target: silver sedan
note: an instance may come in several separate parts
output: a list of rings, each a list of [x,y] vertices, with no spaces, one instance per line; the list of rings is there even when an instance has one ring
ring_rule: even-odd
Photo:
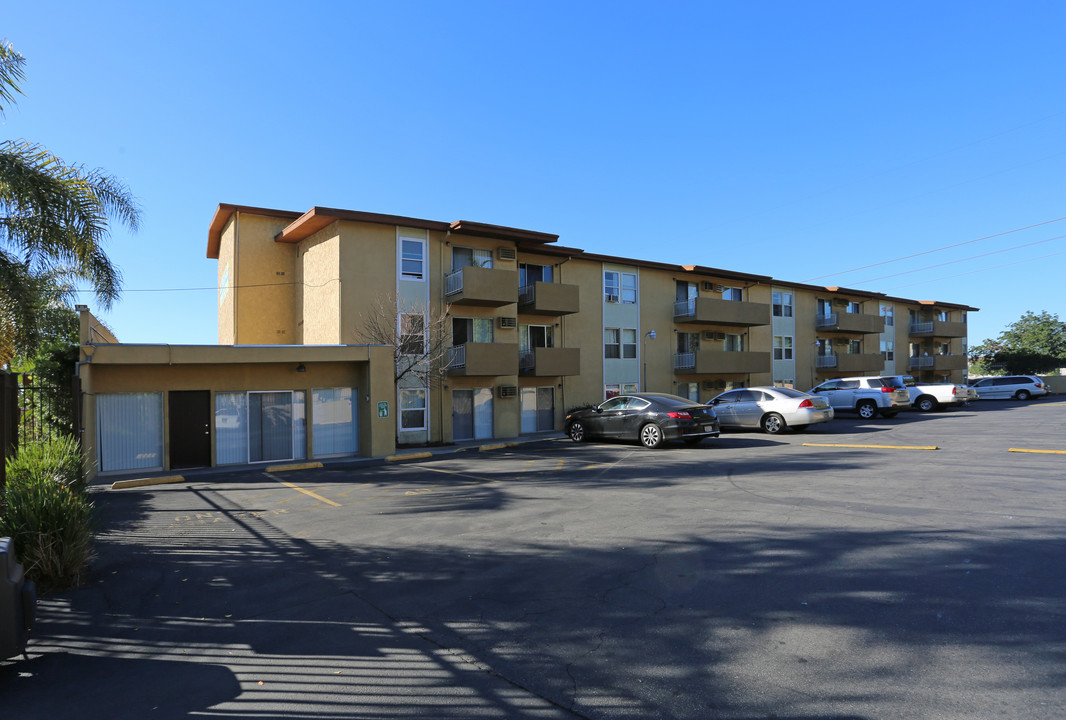
[[[777,434],[789,427],[796,431],[802,431],[812,424],[827,422],[834,418],[834,411],[825,398],[786,388],[763,386],[726,391],[713,399],[707,404],[713,406],[722,428],[760,428],[766,433]]]

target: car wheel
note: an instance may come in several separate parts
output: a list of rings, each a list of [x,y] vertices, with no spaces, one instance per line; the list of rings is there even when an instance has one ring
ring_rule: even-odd
[[[881,414],[884,418],[889,419],[894,418],[898,413],[898,411],[882,411]]]
[[[857,410],[860,417],[864,419],[871,419],[877,414],[877,407],[875,403],[871,401],[863,401],[857,406]]]
[[[1015,396],[1018,400],[1025,401],[1029,400],[1031,395],[1028,390],[1019,390]]]
[[[641,428],[639,437],[642,444],[646,447],[652,449],[660,447],[664,441],[663,433],[659,426],[653,423],[649,423]]]
[[[575,442],[583,442],[586,438],[586,432],[583,423],[579,422],[575,422],[571,424],[568,433],[570,438]]]
[[[929,412],[934,410],[938,407],[938,403],[936,399],[930,396],[923,396],[918,398],[915,404],[918,410],[925,412]]]
[[[787,426],[782,416],[776,413],[769,413],[761,420],[761,425],[764,432],[770,434],[778,434],[785,430]]]

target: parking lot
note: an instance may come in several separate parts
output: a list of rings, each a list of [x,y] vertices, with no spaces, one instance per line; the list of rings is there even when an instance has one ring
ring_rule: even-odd
[[[29,659],[0,668],[0,696],[16,718],[50,717],[92,701],[100,717],[477,718],[1052,718],[1066,716],[1066,455],[1044,452],[1066,450],[1066,403],[1051,397],[1037,402],[983,401],[960,410],[865,421],[846,415],[801,434],[728,433],[698,445],[653,450],[622,443],[578,443],[554,439],[484,452],[444,454],[420,462],[337,466],[289,472],[245,471],[194,478],[184,484],[99,493],[99,555],[87,589],[43,599]]]

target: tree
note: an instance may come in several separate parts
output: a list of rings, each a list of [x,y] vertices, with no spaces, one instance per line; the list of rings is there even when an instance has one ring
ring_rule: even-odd
[[[452,356],[450,306],[444,306],[438,315],[429,315],[424,307],[396,301],[392,296],[383,296],[360,313],[360,323],[354,332],[359,340],[368,344],[387,345],[393,348],[395,373],[394,382],[398,386],[436,387],[445,375]]]
[[[0,141],[0,316],[19,319],[16,323],[0,321],[0,347],[25,347],[43,319],[36,311],[40,305],[42,283],[57,282],[56,291],[70,300],[74,282],[88,282],[102,307],[109,308],[120,295],[121,275],[101,247],[111,231],[109,220],[118,220],[134,232],[139,228],[140,210],[126,185],[100,169],[88,170],[80,165],[70,165],[37,144],[21,139]],[[24,58],[7,42],[0,43],[0,118],[21,92]]]
[[[981,344],[971,347],[968,354],[976,372],[987,372],[1000,369],[1012,374],[1037,373],[1046,372],[1066,364],[1066,323],[1060,321],[1057,315],[1043,311],[1038,314],[1028,311],[1017,321],[1013,323],[995,339],[987,339]]]

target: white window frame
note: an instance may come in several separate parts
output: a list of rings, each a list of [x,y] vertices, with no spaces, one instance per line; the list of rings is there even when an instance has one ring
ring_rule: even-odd
[[[730,333],[725,335],[723,346],[725,352],[744,352],[744,334],[738,334]],[[734,344],[734,348],[730,346]]]
[[[621,335],[621,328],[604,328],[604,359],[620,359],[622,350]],[[609,354],[608,349],[612,347],[616,349],[614,355]]]
[[[406,349],[414,349],[416,352],[406,352],[405,355],[418,357],[425,354],[425,350],[427,343],[427,335],[426,320],[424,315],[419,313],[400,313],[397,319],[399,326],[398,326],[400,350],[402,351]],[[407,338],[421,336],[421,342],[420,347],[410,348]],[[421,324],[421,332],[410,329],[410,322],[417,317]]]
[[[628,328],[623,328],[621,331],[621,355],[622,359],[637,359],[637,333],[636,329]]]
[[[793,336],[773,336],[773,360],[794,360],[794,340]]]
[[[885,327],[890,327],[894,326],[894,310],[893,306],[887,305],[880,305],[880,313],[884,320]]]
[[[894,360],[894,341],[883,341],[880,342],[882,359],[886,362]]]
[[[423,387],[416,387],[412,388],[398,388],[398,402],[399,414],[398,423],[400,432],[420,432],[428,430],[428,389]],[[422,419],[422,424],[417,427],[404,427],[404,412],[421,411]],[[405,394],[411,393],[421,393],[421,406],[404,406]]]
[[[604,301],[607,303],[616,303],[620,302],[621,283],[621,273],[617,271],[604,270]]]
[[[621,302],[624,304],[636,304],[638,301],[638,289],[637,275],[633,273],[623,273],[620,274],[621,288]]]
[[[723,300],[732,301],[743,301],[743,289],[739,287],[725,286],[721,295]]]
[[[781,291],[773,291],[772,296],[773,316],[782,317],[794,317],[794,297],[792,293]]]
[[[423,239],[406,236],[402,234],[398,234],[399,274],[400,278],[409,281],[425,281],[426,277],[426,267],[427,241]],[[404,247],[405,243],[417,244],[419,248],[419,255],[417,258],[410,256]],[[419,266],[418,272],[404,270],[404,263],[409,261],[412,262],[418,262]]]

